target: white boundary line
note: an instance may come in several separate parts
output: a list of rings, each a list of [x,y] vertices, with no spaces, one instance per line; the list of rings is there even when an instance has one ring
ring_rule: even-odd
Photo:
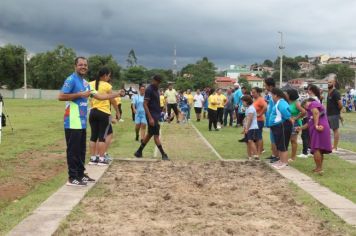
[[[195,126],[192,122],[188,123],[191,124],[191,125],[195,130],[201,138],[203,141],[212,151],[221,161],[225,161],[222,157],[214,148],[208,141]]]

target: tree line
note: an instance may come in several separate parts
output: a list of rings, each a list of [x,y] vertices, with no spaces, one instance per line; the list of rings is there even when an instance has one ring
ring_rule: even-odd
[[[9,89],[16,89],[24,86],[24,60],[26,60],[27,70],[27,85],[32,88],[49,89],[60,89],[64,81],[74,70],[74,60],[77,55],[74,50],[63,45],[58,45],[54,50],[38,53],[29,58],[26,50],[23,46],[8,44],[0,48],[0,87],[5,86]],[[126,67],[120,65],[112,55],[93,55],[88,57],[89,70],[86,79],[90,81],[95,79],[100,68],[106,66],[112,71],[112,80],[114,88],[119,88],[123,86],[123,83],[133,83],[137,84],[144,83],[149,83],[152,76],[159,73],[163,78],[163,87],[166,87],[168,82],[174,82],[177,89],[185,90],[189,88],[194,89],[206,87],[214,85],[215,73],[215,65],[205,57],[193,64],[189,64],[182,68],[175,76],[172,70],[168,69],[155,68],[149,69],[137,63],[138,60],[133,49],[131,49],[128,55]]]
[[[64,79],[74,71],[74,60],[77,55],[74,50],[63,45],[58,45],[54,50],[38,53],[28,59],[26,50],[23,46],[8,44],[0,48],[0,87],[5,86],[9,89],[16,89],[24,86],[24,57],[27,61],[27,83],[29,87],[44,89],[59,89],[63,83]],[[171,69],[152,68],[148,68],[138,64],[138,60],[133,49],[128,52],[127,66],[120,65],[112,55],[93,55],[88,57],[89,69],[88,74],[86,79],[90,81],[95,79],[100,68],[105,66],[111,69],[114,88],[120,88],[125,83],[149,83],[150,78],[155,74],[160,74],[163,78],[163,82],[162,86],[166,87],[168,82],[173,82],[178,90],[194,89],[214,86],[215,75],[223,75],[216,72],[215,64],[206,57],[204,57],[195,63],[186,65],[175,75]],[[304,56],[290,57],[283,56],[283,81],[287,81],[299,77],[312,77],[318,79],[323,79],[328,73],[335,73],[339,82],[342,87],[353,83],[354,79],[354,71],[346,64],[316,65],[312,71],[301,73],[300,70],[299,62],[308,62],[308,55]],[[279,56],[274,61],[267,59],[260,65],[274,68],[273,75],[263,71],[262,78],[272,77],[279,81]],[[241,80],[248,86],[248,81]],[[253,66],[260,66],[256,62]]]

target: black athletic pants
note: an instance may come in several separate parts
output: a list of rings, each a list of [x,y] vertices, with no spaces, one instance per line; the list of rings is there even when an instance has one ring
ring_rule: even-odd
[[[168,112],[167,110],[168,114],[168,117],[172,117],[170,116],[171,114],[171,110],[173,109],[174,112],[176,116],[176,117],[178,121],[178,114],[179,116],[178,112],[177,105],[176,103],[174,104],[167,104],[167,108]]]
[[[224,108],[217,108],[217,120],[222,126],[223,122]]]
[[[69,178],[74,179],[80,179],[84,174],[85,169],[84,165],[85,165],[86,143],[86,129],[65,129],[65,135],[67,147],[66,151],[67,157],[68,172]]]
[[[212,126],[213,125],[216,130],[217,128],[217,110],[208,109],[208,113],[209,125],[209,130],[211,130]]]
[[[118,109],[120,113],[120,117],[122,118],[123,117],[122,114],[123,116],[122,111],[122,104],[120,104],[122,103],[118,104]]]
[[[309,142],[309,133],[308,129],[304,129],[306,130],[302,130],[301,136],[302,140],[303,148],[302,153],[306,155],[308,154]],[[307,123],[308,123],[308,119],[306,116],[304,119],[303,117],[302,123],[303,125]]]

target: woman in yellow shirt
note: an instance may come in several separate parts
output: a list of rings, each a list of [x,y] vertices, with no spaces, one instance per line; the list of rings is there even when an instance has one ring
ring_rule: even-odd
[[[111,125],[111,103],[113,103],[118,117],[120,116],[117,105],[115,99],[107,100],[98,100],[92,97],[91,104],[91,108],[89,116],[89,121],[91,128],[90,147],[91,157],[90,164],[104,165],[108,165],[109,161],[103,157],[107,149],[106,138],[110,129]],[[90,82],[90,86],[96,90],[100,94],[108,94],[112,93],[112,86],[107,82],[110,80],[111,74],[110,70],[105,67],[99,70],[98,77],[95,81]],[[98,152],[99,158],[96,157],[96,150]]]
[[[219,89],[217,89],[217,93],[216,95],[218,104],[217,113],[218,128],[222,128],[221,127],[223,123],[223,120],[224,106],[226,102],[226,97],[223,93],[222,95],[222,91],[219,87]]]
[[[217,98],[215,92],[215,91],[213,88],[210,90],[210,94],[208,98],[208,112],[209,126],[209,130],[210,132],[213,124],[215,131],[219,131],[217,128],[217,115],[218,103]]]

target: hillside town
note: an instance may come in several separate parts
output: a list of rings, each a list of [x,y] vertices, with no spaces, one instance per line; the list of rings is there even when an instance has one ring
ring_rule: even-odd
[[[324,90],[327,90],[327,79],[331,76],[336,76],[331,73],[321,78],[314,78],[312,73],[317,67],[322,68],[328,65],[344,65],[356,72],[356,57],[351,56],[349,57],[333,57],[327,54],[322,54],[317,56],[309,57],[304,61],[298,62],[297,78],[287,78],[287,81],[284,81],[282,87],[287,86],[295,89],[302,90],[309,84],[314,84]],[[228,69],[223,70],[223,76],[215,76],[215,84],[222,89],[226,89],[233,86],[234,83],[239,82],[240,79],[245,79],[251,87],[258,87],[263,88],[263,78],[272,74],[277,71],[274,66],[267,66],[263,64],[260,65],[255,63],[249,66],[247,65],[230,65]],[[345,87],[345,89],[355,88],[356,84],[350,84]]]

